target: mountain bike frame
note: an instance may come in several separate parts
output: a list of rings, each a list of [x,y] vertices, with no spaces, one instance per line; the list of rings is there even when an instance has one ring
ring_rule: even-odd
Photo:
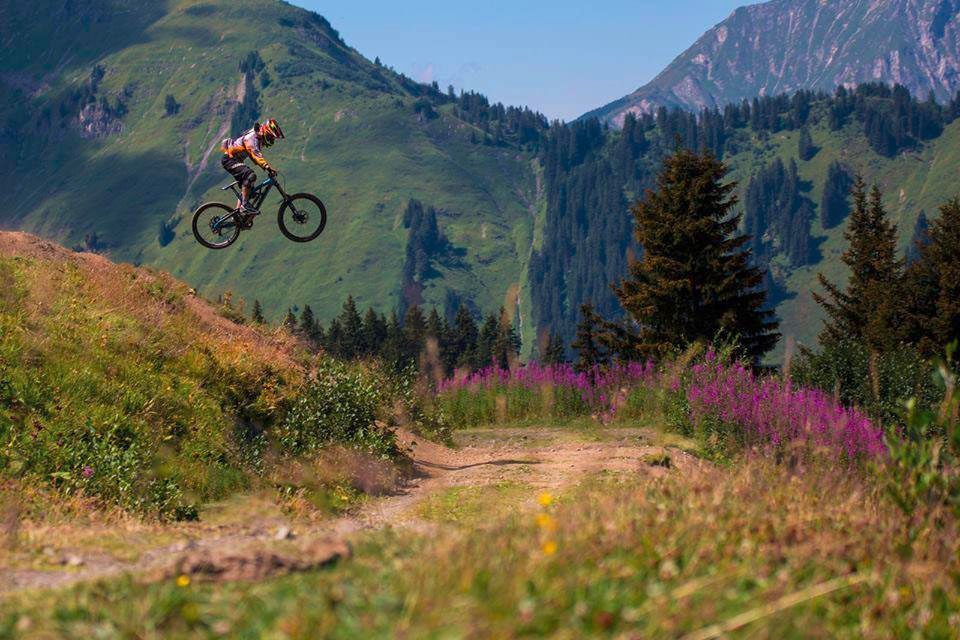
[[[278,181],[274,177],[269,177],[253,188],[248,203],[254,208],[259,210],[266,198],[272,188],[276,187],[283,199],[287,200],[288,196]],[[237,196],[238,200],[242,199],[241,190],[238,188],[239,182],[235,182],[222,188],[223,191],[230,190]]]

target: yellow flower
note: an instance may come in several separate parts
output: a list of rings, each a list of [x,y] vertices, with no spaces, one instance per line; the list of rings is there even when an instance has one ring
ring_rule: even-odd
[[[542,529],[548,531],[552,531],[556,529],[556,523],[554,519],[548,514],[544,513],[539,513],[536,517],[536,521],[538,526]]]
[[[188,587],[191,581],[190,577],[184,574],[179,576],[176,580],[177,586],[182,587]]]
[[[543,546],[543,550],[544,554],[548,555],[552,555],[556,553],[557,549],[557,543],[551,540],[544,543]]]
[[[544,492],[538,497],[538,501],[541,506],[546,507],[552,503],[553,499],[552,495],[548,492]]]

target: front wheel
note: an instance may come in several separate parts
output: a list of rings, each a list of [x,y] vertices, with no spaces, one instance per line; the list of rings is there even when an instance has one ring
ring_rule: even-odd
[[[327,217],[325,207],[319,198],[311,194],[302,193],[291,196],[284,201],[278,213],[278,225],[284,236],[295,242],[310,242],[319,236],[325,228]]]
[[[240,228],[234,215],[235,210],[221,203],[209,203],[201,206],[194,214],[192,225],[193,233],[200,244],[211,249],[224,249],[235,242],[240,232]]]

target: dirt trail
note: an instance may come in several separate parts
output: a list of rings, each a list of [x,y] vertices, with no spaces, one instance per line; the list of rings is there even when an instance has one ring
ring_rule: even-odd
[[[651,432],[638,429],[602,429],[587,431],[547,428],[464,430],[456,435],[458,448],[451,449],[419,438],[404,431],[397,435],[414,462],[415,477],[391,495],[372,500],[356,513],[309,526],[293,525],[278,513],[257,513],[247,521],[222,524],[211,522],[171,526],[161,532],[170,542],[142,551],[136,559],[119,559],[102,548],[60,549],[57,553],[63,568],[0,570],[0,594],[24,589],[61,587],[84,581],[130,573],[148,580],[185,573],[209,579],[260,579],[272,575],[315,568],[349,555],[349,538],[363,530],[387,526],[423,529],[439,526],[419,519],[416,506],[427,497],[455,487],[480,487],[513,481],[531,487],[530,505],[538,492],[548,491],[560,494],[586,477],[599,472],[640,473],[653,478],[667,473],[696,474],[702,463],[682,451],[651,445]],[[665,450],[669,452],[671,469],[655,464]],[[41,537],[57,535],[52,529]]]

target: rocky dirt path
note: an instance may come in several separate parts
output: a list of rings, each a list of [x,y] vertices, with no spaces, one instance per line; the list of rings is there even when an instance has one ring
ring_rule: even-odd
[[[185,574],[216,580],[255,580],[282,573],[316,568],[349,555],[349,539],[364,530],[389,526],[423,530],[441,525],[422,519],[417,508],[426,499],[457,487],[481,488],[513,483],[529,488],[527,502],[532,506],[539,491],[559,493],[598,472],[643,474],[653,478],[667,473],[696,474],[702,463],[687,453],[654,445],[653,433],[638,429],[600,429],[585,431],[551,428],[463,430],[456,435],[456,448],[447,448],[402,431],[397,435],[413,461],[414,477],[390,495],[371,500],[354,514],[309,525],[293,524],[275,510],[257,510],[257,505],[249,505],[250,518],[170,526],[161,530],[145,529],[144,533],[164,542],[128,558],[112,552],[106,537],[100,549],[95,542],[76,549],[58,548],[55,561],[45,563],[56,567],[0,569],[0,595],[26,589],[64,587],[75,583],[129,573],[147,580]],[[33,535],[39,539],[58,535],[55,528]]]

